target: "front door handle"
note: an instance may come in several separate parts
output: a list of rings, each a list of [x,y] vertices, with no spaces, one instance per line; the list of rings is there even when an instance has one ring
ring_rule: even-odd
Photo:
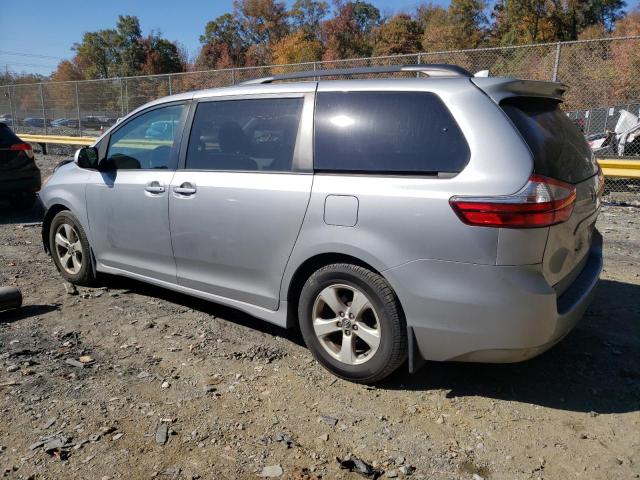
[[[189,196],[195,194],[197,191],[196,185],[193,183],[189,182],[185,182],[180,185],[181,186],[175,187],[173,188],[174,193],[184,196]]]
[[[148,183],[145,185],[145,191],[150,193],[157,194],[164,193],[165,191],[165,186],[159,182],[157,181],[153,181]]]

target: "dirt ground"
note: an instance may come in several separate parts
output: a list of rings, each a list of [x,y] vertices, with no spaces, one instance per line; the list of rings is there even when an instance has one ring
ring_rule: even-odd
[[[427,363],[417,375],[408,375],[405,368],[374,389],[336,379],[314,362],[297,332],[281,330],[233,310],[143,284],[114,277],[103,278],[103,287],[68,293],[50,258],[41,249],[39,211],[13,212],[0,205],[0,285],[21,287],[25,306],[18,311],[0,313],[0,477],[27,479],[170,479],[238,479],[272,475],[290,479],[356,479],[365,477],[341,468],[336,458],[358,457],[383,473],[381,478],[446,479],[640,479],[640,208],[605,205],[598,224],[605,237],[605,270],[593,304],[579,326],[556,347],[532,361],[510,365],[445,364]],[[40,162],[46,176],[59,157],[50,156]]]

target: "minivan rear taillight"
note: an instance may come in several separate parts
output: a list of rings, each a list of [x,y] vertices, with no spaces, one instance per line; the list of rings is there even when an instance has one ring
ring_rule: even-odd
[[[532,228],[545,227],[564,222],[571,216],[576,198],[576,190],[573,185],[540,175],[533,174],[521,190],[511,195],[487,197],[455,196],[450,199],[450,205],[461,220],[468,225],[505,228]]]

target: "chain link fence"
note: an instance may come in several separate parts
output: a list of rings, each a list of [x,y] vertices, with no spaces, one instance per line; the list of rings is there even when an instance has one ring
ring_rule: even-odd
[[[156,98],[192,90],[230,86],[250,79],[284,73],[342,68],[427,63],[447,63],[459,65],[473,72],[488,70],[492,76],[511,76],[525,79],[561,81],[569,86],[563,107],[568,115],[584,133],[599,158],[616,158],[640,161],[640,36],[607,39],[439,52],[258,67],[254,67],[160,75],[71,82],[54,82],[0,86],[0,121],[7,123],[18,133],[34,133],[95,136],[132,110]],[[617,179],[608,181],[608,192],[637,198],[638,180]],[[401,72],[398,76],[412,75]]]

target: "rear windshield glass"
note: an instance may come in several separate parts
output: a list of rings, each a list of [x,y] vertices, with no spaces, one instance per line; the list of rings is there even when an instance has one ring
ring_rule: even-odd
[[[597,171],[597,167],[592,157],[592,153],[583,135],[570,119],[559,107],[558,102],[548,99],[515,97],[502,101],[501,106],[524,138],[533,153],[535,173],[570,183],[578,183],[594,175]]]
[[[18,143],[21,143],[21,140],[13,133],[9,127],[3,124],[0,124],[0,146],[5,147]]]
[[[468,145],[461,131],[445,105],[435,94],[422,92],[322,92],[317,95],[315,121],[315,169],[321,171],[408,173],[412,174],[459,173],[468,163],[470,154]]]

